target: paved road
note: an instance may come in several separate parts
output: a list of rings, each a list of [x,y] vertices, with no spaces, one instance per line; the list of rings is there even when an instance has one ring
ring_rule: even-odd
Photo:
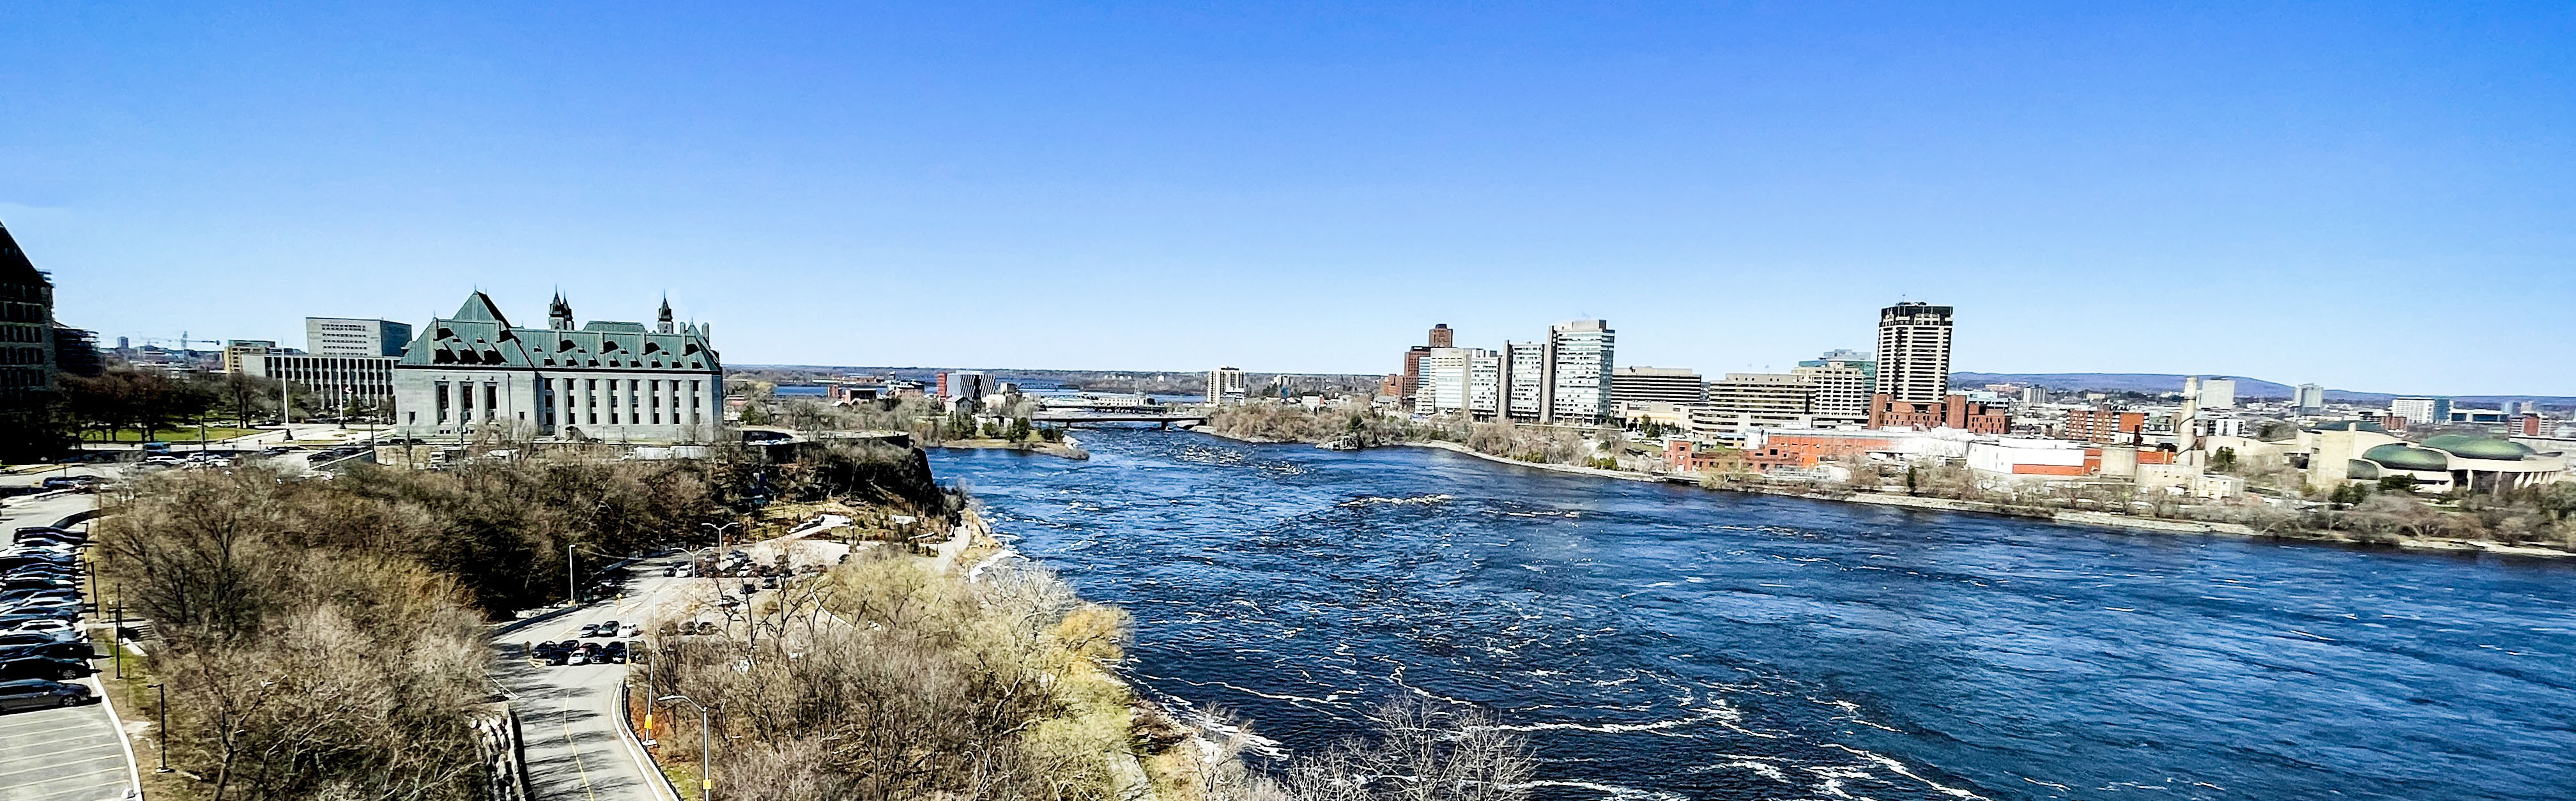
[[[126,798],[133,785],[133,771],[126,748],[104,705],[94,704],[66,708],[30,711],[0,715],[0,801],[89,801]],[[40,500],[13,499],[0,507],[0,540],[19,527],[45,525],[93,507],[95,495],[76,494]],[[10,476],[0,483],[21,485],[38,480],[35,476]],[[95,692],[103,691],[95,678],[82,680]],[[94,662],[102,670],[108,669],[108,660]]]
[[[648,761],[619,732],[618,688],[630,669],[625,665],[533,666],[520,656],[520,646],[529,642],[575,639],[581,625],[611,620],[646,625],[713,596],[709,581],[663,578],[660,570],[681,556],[636,563],[625,597],[594,603],[576,612],[497,636],[495,678],[510,690],[521,719],[529,777],[536,798],[611,801],[671,798],[661,779],[651,774]]]

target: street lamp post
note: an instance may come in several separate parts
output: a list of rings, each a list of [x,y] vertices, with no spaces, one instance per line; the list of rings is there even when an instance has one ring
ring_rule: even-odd
[[[158,699],[155,704],[159,723],[155,726],[158,738],[159,765],[156,769],[155,773],[168,773],[173,771],[167,764],[167,730],[166,683],[154,683],[147,686],[158,690]]]
[[[711,557],[710,568],[714,565],[716,560],[720,560],[724,558],[723,535],[725,530],[737,526],[743,525],[743,521],[739,520],[720,526],[710,523],[702,523],[701,525],[713,529],[716,542],[716,547]],[[709,570],[710,578],[715,577],[711,574],[715,571]]]
[[[113,585],[116,597],[114,620],[111,631],[111,645],[117,676],[121,681],[125,676],[122,666],[122,647],[121,643],[122,627],[122,615],[121,582]]]
[[[711,716],[708,708],[682,694],[674,694],[656,699],[655,704],[666,704],[676,701],[686,702],[700,710],[702,723],[701,794],[699,801],[711,801],[712,786],[711,737]]]

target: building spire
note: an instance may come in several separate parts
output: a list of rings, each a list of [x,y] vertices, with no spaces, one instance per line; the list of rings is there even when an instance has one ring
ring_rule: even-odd
[[[674,315],[665,291],[658,313],[657,322],[657,332],[665,334],[675,333],[674,324]]]
[[[548,328],[556,330],[572,330],[573,314],[568,302],[561,294],[559,288],[554,294],[549,306],[548,317]]]

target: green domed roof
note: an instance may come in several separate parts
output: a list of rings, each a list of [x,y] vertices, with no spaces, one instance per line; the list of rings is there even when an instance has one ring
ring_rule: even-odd
[[[2402,443],[2389,443],[2374,447],[2364,452],[2362,458],[2395,470],[2445,471],[2449,469],[2448,456],[2442,452],[2413,447]]]
[[[2310,430],[2317,431],[2340,431],[2344,430],[2377,433],[2390,433],[2378,423],[2367,421],[2333,421],[2321,424]]]
[[[2381,472],[2378,464],[2370,461],[2359,459],[2350,459],[2347,466],[2347,477],[2352,479],[2369,480],[2374,480],[2381,477]]]
[[[2463,434],[2443,434],[2428,438],[2422,443],[2423,447],[2440,450],[2465,458],[2501,460],[2519,460],[2537,453],[2532,448],[2508,440],[2487,436]]]

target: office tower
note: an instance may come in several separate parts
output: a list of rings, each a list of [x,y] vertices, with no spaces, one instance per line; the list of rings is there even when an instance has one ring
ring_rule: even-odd
[[[2198,407],[2204,409],[2228,409],[2236,407],[2235,381],[2231,378],[2210,378],[2202,381],[2195,397]]]
[[[1541,423],[1585,425],[1595,424],[1612,418],[1610,377],[1615,365],[1615,331],[1608,327],[1606,319],[1568,321],[1551,326],[1545,359],[1546,379],[1542,385],[1546,394],[1541,408]]]
[[[2420,425],[2447,422],[2451,412],[2451,399],[2444,397],[2402,397],[2391,400],[2390,414]]]
[[[411,326],[405,323],[367,319],[307,317],[306,324],[308,354],[319,356],[401,356],[412,335]],[[668,315],[667,300],[662,310]],[[663,321],[667,329],[667,316]],[[672,333],[665,329],[659,333]]]
[[[1503,414],[1510,420],[1534,423],[1540,418],[1547,392],[1545,387],[1548,373],[1546,363],[1547,347],[1542,343],[1506,343],[1501,361],[1505,370],[1502,382],[1506,388],[1505,399],[1508,405]]]
[[[1448,327],[1445,323],[1437,324],[1429,331],[1428,342],[1429,347],[1440,348],[1455,347],[1454,331]]]
[[[1818,424],[1866,423],[1877,365],[1874,361],[1856,352],[1844,349],[1829,352],[1816,359],[1801,362],[1791,371],[1817,387],[1812,410]]]
[[[1232,367],[1220,367],[1207,373],[1204,394],[1208,403],[1221,403],[1244,400],[1247,395],[1248,389],[1247,379],[1244,370]]]
[[[1952,347],[1953,307],[1908,301],[1882,309],[1879,327],[1874,392],[1901,403],[1941,403],[1948,391]]]
[[[2295,388],[2293,402],[2296,409],[2303,412],[2312,412],[2321,411],[2324,405],[2324,388],[2316,384],[2301,384]]]
[[[1630,366],[1614,368],[1611,379],[1611,394],[1613,403],[1649,402],[1697,403],[1707,399],[1706,386],[1701,376],[1688,368],[1669,368]]]
[[[1419,361],[1420,372],[1414,398],[1414,410],[1424,415],[1467,410],[1471,361],[1476,352],[1472,349],[1449,347],[1427,348]]]

